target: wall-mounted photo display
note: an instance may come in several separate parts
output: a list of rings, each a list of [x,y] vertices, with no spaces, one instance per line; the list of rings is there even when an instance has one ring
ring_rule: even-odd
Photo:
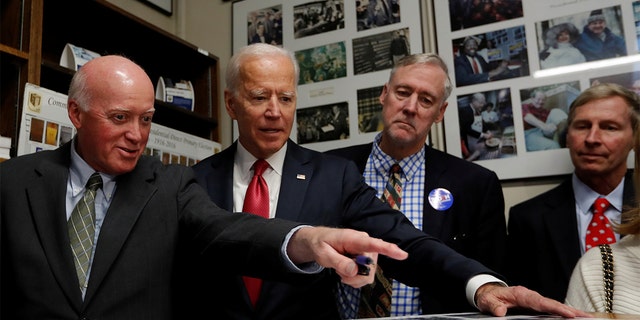
[[[444,119],[444,141],[446,152],[477,163],[496,172],[501,180],[568,174],[573,170],[565,140],[569,106],[582,90],[597,82],[616,82],[631,88],[640,77],[640,1],[622,0],[601,1],[597,0],[565,1],[546,0],[532,1],[492,1],[432,0],[435,18],[437,51],[447,64],[454,87]],[[495,126],[489,119],[501,118],[505,114],[512,123]],[[511,106],[502,110],[497,106],[503,100]],[[628,160],[628,166],[633,168],[633,151]]]
[[[234,52],[252,42],[258,25],[264,25],[268,36],[261,42],[274,43],[293,52],[300,66],[297,102],[296,125],[292,130],[290,138],[308,148],[321,151],[357,144],[371,142],[381,129],[379,96],[395,61],[409,54],[423,52],[423,30],[421,24],[421,1],[395,0],[360,0],[356,1],[334,0],[263,0],[259,1],[238,1],[233,3],[233,46]],[[336,116],[334,108],[340,109],[338,116],[347,122],[341,127],[316,124]],[[234,138],[238,132],[234,127]]]

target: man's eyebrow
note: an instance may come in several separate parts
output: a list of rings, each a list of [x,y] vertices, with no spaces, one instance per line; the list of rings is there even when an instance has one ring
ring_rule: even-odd
[[[249,91],[250,94],[256,96],[262,95],[266,93],[267,91],[267,90],[263,88],[258,88],[260,89],[254,89]]]

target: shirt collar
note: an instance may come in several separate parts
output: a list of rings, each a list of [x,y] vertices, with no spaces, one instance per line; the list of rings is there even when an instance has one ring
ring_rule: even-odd
[[[572,178],[572,184],[576,203],[582,214],[588,214],[595,200],[599,197],[605,197],[609,202],[613,208],[620,212],[622,211],[623,201],[623,192],[625,177],[623,177],[621,181],[613,191],[607,195],[600,195],[580,180],[574,172]]]
[[[89,166],[86,162],[76,151],[76,141],[74,140],[71,146],[71,157],[70,174],[69,178],[74,196],[81,192],[83,192],[86,184],[90,177],[96,170]],[[113,194],[115,186],[115,176],[100,172],[103,182],[102,190],[108,200]]]
[[[237,142],[237,147],[235,161],[239,167],[242,173],[247,174],[251,173],[251,168],[257,159],[257,158],[250,153],[242,144],[238,139]],[[272,170],[273,170],[281,176],[285,157],[287,149],[287,143],[285,143],[282,148],[265,160],[268,162]]]
[[[383,152],[379,146],[382,134],[380,131],[374,139],[371,158],[373,166],[379,175],[388,176],[388,173],[391,167],[394,163],[398,163],[400,166],[406,179],[410,181],[424,165],[425,157],[425,146],[421,147],[420,151],[402,159],[398,162],[390,156]]]

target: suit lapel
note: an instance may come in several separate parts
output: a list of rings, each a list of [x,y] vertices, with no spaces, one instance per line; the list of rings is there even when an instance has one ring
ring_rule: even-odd
[[[82,304],[82,298],[73,261],[73,256],[69,244],[69,237],[67,231],[66,206],[66,195],[69,167],[70,149],[67,144],[52,153],[51,161],[43,161],[36,170],[41,174],[27,190],[28,196],[30,202],[31,212],[43,249],[49,263],[52,272],[63,290],[74,307],[79,310]]]
[[[309,184],[313,176],[313,167],[310,160],[311,156],[308,151],[306,151],[291,141],[288,141],[288,145],[283,168],[281,184],[276,214],[276,217],[296,221],[300,221],[300,215]]]
[[[237,141],[230,146],[231,147],[225,149],[217,156],[212,157],[209,164],[212,168],[204,179],[209,197],[220,207],[229,211],[233,211],[233,192],[229,192],[229,190],[233,190],[233,177],[234,159],[237,147]],[[242,210],[239,207],[237,211]]]
[[[100,286],[129,236],[132,229],[149,200],[157,190],[156,186],[149,182],[153,180],[153,173],[148,162],[141,159],[133,172],[118,177],[116,191],[101,228],[91,269],[89,285],[85,298],[88,303]]]
[[[566,274],[571,274],[576,262],[580,258],[581,254],[579,239],[575,205],[575,197],[572,188],[571,179],[566,179],[559,187],[559,192],[553,194],[542,209],[541,216],[546,227],[545,229],[549,231],[549,236],[553,244],[554,249],[562,268]]]

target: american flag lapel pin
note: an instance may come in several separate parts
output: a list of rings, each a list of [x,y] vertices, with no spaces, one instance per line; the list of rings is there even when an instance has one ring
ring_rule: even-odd
[[[297,174],[296,177],[298,180],[305,180],[306,178],[307,177],[303,174]]]

